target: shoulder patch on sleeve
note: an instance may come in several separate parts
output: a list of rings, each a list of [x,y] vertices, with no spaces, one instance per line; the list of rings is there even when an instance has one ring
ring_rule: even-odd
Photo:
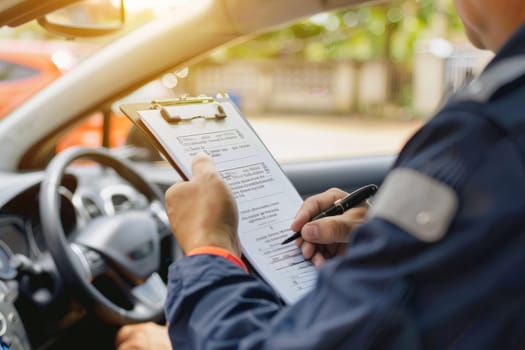
[[[429,242],[436,242],[443,238],[450,224],[456,213],[458,205],[458,198],[456,192],[449,186],[429,176],[415,170],[407,168],[399,168],[394,170],[388,175],[375,198],[369,211],[369,218],[377,217],[387,220],[422,241]]]

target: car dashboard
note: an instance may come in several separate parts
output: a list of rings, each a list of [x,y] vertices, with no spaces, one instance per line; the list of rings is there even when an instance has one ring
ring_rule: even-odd
[[[52,256],[47,247],[41,224],[39,196],[40,187],[45,176],[45,172],[38,171],[24,174],[14,173],[0,173],[0,349],[46,349],[63,348],[64,345],[56,346],[62,333],[68,333],[80,323],[97,321],[86,316],[90,311],[78,303],[57,269]],[[110,169],[89,165],[72,168],[65,175],[59,188],[60,202],[60,216],[66,237],[74,235],[77,230],[98,217],[111,216],[134,209],[142,210],[150,204],[145,196]]]

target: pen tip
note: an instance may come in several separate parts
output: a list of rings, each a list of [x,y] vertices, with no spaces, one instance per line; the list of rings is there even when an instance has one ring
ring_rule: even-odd
[[[295,233],[289,237],[284,240],[281,244],[282,245],[286,244],[295,240],[299,238],[300,236],[301,238],[300,232],[297,232]]]
[[[292,241],[292,239],[288,238],[284,240],[281,244],[282,245],[284,245]]]

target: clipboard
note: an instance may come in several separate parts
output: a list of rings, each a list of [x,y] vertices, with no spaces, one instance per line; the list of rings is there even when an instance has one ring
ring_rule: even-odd
[[[168,146],[159,139],[159,134],[163,133],[162,129],[152,127],[146,124],[140,114],[140,111],[153,110],[157,110],[163,118],[167,125],[171,125],[190,122],[195,119],[214,119],[219,120],[227,117],[221,103],[233,103],[227,95],[220,93],[215,97],[202,95],[194,97],[184,95],[177,98],[172,99],[154,100],[150,102],[128,103],[119,106],[120,110],[144,133],[148,136],[149,139],[181,177],[185,181],[189,180],[187,172],[183,171],[170,153]],[[216,111],[207,115],[202,114],[189,116],[187,115],[181,116],[170,113],[167,108],[174,106],[196,105],[198,104],[204,106],[212,106]],[[238,116],[241,116],[240,112],[237,111]]]
[[[182,96],[174,99],[154,100],[150,102],[127,103],[119,106],[120,109],[142,133],[144,133],[155,147],[164,157],[176,171],[183,180],[187,181],[188,177],[184,174],[175,161],[171,158],[167,149],[144,123],[141,118],[139,111],[152,110],[159,110],[159,113],[165,112],[165,106],[190,104],[193,103],[206,103],[213,98],[204,96],[196,97],[190,97]]]
[[[148,103],[130,103],[119,106],[125,115],[146,134],[184,180],[191,179],[191,165],[193,157],[198,153],[205,152],[214,160],[217,170],[230,189],[235,199],[239,213],[239,222],[238,233],[243,255],[257,272],[281,297],[287,303],[293,303],[314,287],[317,275],[317,271],[310,261],[305,260],[300,250],[293,244],[282,246],[281,242],[292,234],[289,227],[302,203],[302,198],[286,176],[278,163],[233,102],[224,94],[219,94],[215,97],[201,95],[196,97],[182,96],[178,98],[166,100],[155,100]]]

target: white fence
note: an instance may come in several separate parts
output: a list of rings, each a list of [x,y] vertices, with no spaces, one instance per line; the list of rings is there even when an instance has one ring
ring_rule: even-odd
[[[213,93],[219,91],[225,91],[235,98],[243,109],[250,112],[268,112],[281,111],[307,113],[347,113],[354,110],[356,99],[362,105],[384,103],[387,95],[386,74],[385,65],[380,62],[374,61],[364,64],[357,65],[349,61],[341,61],[317,63],[284,60],[280,61],[276,60],[271,62],[259,61],[235,61],[222,64],[202,64],[193,68],[188,78],[187,87],[192,94],[207,93]]]
[[[450,46],[450,51],[445,54],[441,54],[428,48],[427,42],[424,41],[419,44],[420,49],[416,52],[413,75],[413,108],[415,113],[421,116],[426,117],[432,115],[439,106],[450,96],[465,85],[472,79],[480,73],[483,68],[491,58],[492,54],[488,52],[475,49],[469,46]]]

